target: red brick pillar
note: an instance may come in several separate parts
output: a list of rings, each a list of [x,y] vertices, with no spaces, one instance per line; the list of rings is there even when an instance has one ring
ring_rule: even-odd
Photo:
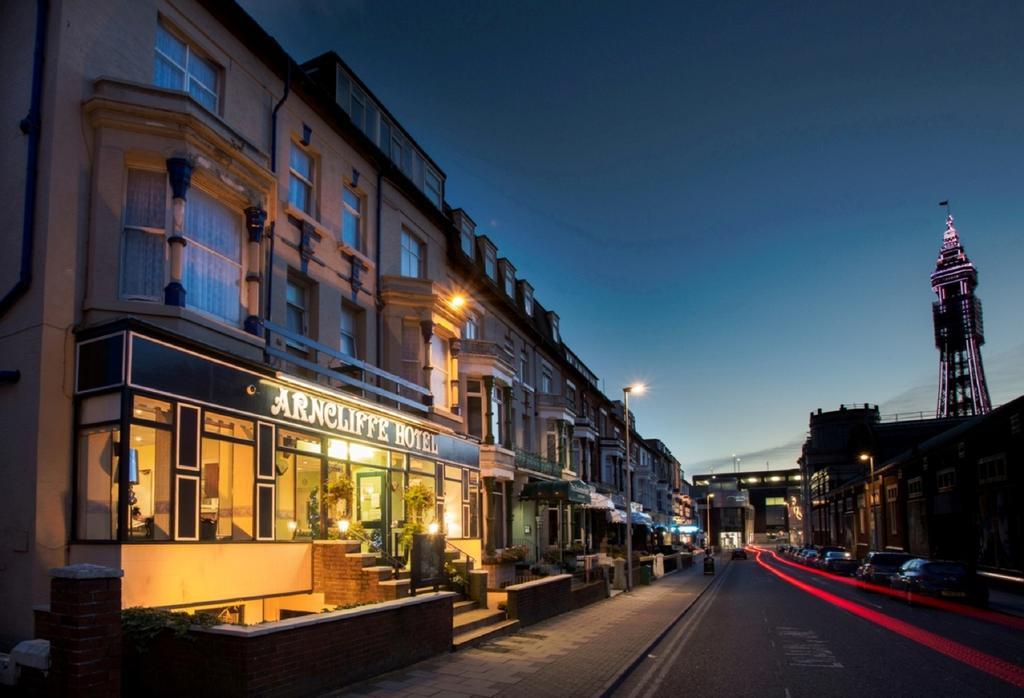
[[[121,579],[124,571],[90,564],[78,564],[51,570],[51,597],[50,602],[51,684],[60,696],[119,696],[121,685]]]

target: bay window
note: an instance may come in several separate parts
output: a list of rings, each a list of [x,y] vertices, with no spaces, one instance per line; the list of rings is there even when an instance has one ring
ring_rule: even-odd
[[[188,305],[233,324],[239,324],[242,316],[242,284],[243,270],[242,217],[240,212],[228,207],[200,188],[193,186],[190,192],[185,218],[185,234],[189,243],[185,249],[185,260],[183,282],[188,294]]]
[[[128,169],[123,219],[123,233],[120,278],[120,294],[121,298],[162,301],[165,282],[165,258],[167,245],[165,236],[168,187],[166,172],[137,169]]]

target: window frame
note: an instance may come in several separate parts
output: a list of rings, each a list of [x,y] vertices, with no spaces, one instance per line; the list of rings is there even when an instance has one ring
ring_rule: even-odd
[[[183,92],[204,108],[215,114],[219,114],[221,105],[220,93],[223,71],[220,65],[214,61],[203,51],[197,48],[194,43],[185,37],[183,33],[169,25],[161,17],[157,23],[157,32],[164,31],[170,38],[179,42],[185,48],[185,66],[181,65],[174,59],[159,48],[159,36],[154,38],[154,74],[157,55],[182,72],[183,76],[183,87],[179,90],[174,87],[157,83],[155,73],[153,80],[155,86]],[[190,71],[192,57],[208,66],[214,77],[214,84],[212,88],[204,83]],[[201,91],[210,94],[213,98],[213,108],[208,106],[193,95],[190,88],[194,80]]]
[[[315,184],[317,172],[317,163],[314,154],[292,139],[290,146],[288,166],[289,178],[288,204],[294,208],[310,216],[315,216],[316,206],[316,188]],[[304,187],[308,193],[307,207],[303,207],[293,201],[291,191],[291,183],[293,178],[298,181],[300,185]],[[292,164],[292,153],[298,153],[309,160],[309,178],[296,171]]]
[[[194,177],[189,193],[198,192],[202,195],[210,198],[214,204],[224,207],[233,216],[237,227],[239,259],[237,263],[222,253],[205,245],[197,239],[187,226],[188,207],[185,214],[186,223],[183,233],[187,243],[182,265],[183,282],[186,277],[189,264],[188,255],[197,248],[237,268],[238,290],[237,306],[238,319],[229,319],[202,307],[191,301],[188,306],[192,310],[217,321],[235,327],[241,327],[246,313],[246,277],[249,261],[248,257],[249,251],[243,209],[232,201],[223,197],[224,190],[210,186],[202,178],[197,181]],[[189,205],[195,205],[194,195]],[[189,284],[185,284],[187,292]]]
[[[166,284],[168,254],[166,241],[169,225],[167,213],[171,205],[171,193],[166,171],[155,168],[137,167],[129,165],[124,168],[125,175],[122,195],[120,267],[118,273],[118,297],[125,300],[157,302],[163,302],[163,290]],[[124,269],[127,262],[126,256],[128,252],[127,247],[126,233],[129,229],[147,234],[160,235],[163,252],[163,263],[160,268],[162,273],[159,290],[152,296],[140,294],[132,294],[125,291]],[[128,211],[128,199],[131,173],[133,170],[163,175],[164,191],[163,228],[159,229],[146,226],[132,225],[127,221]]]
[[[341,202],[342,206],[342,223],[339,237],[341,242],[347,246],[362,253],[366,250],[364,230],[364,217],[363,213],[366,197],[352,184],[345,182],[342,188]],[[356,236],[355,245],[345,239],[346,231],[346,220],[349,216],[355,219]],[[347,198],[346,194],[352,194],[360,209],[353,208]]]
[[[402,227],[401,242],[400,275],[407,278],[414,278],[421,279],[425,278],[426,258],[426,245],[424,241],[406,228]],[[407,260],[415,259],[417,268],[415,274],[407,273],[406,265]]]
[[[361,309],[354,305],[343,301],[340,310],[339,335],[339,349],[342,353],[359,359],[359,330]],[[346,333],[344,323],[346,316],[350,317],[352,322],[351,333]],[[351,342],[353,352],[349,354],[345,349],[345,340],[346,336]]]

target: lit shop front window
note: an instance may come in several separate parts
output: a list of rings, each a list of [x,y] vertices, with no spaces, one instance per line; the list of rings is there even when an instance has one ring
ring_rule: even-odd
[[[253,492],[254,484],[254,426],[252,421],[209,411],[205,411],[201,455],[200,496],[200,540],[252,540],[254,528]]]

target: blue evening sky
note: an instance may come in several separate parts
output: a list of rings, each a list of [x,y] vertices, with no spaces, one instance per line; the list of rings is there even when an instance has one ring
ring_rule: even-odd
[[[414,2],[241,0],[244,7],[300,62],[332,48],[348,63],[446,172],[448,203],[465,208],[536,289],[538,300],[561,315],[563,338],[600,377],[610,398],[636,378],[650,382],[650,393],[632,402],[641,434],[664,440],[689,473],[743,457],[743,467],[793,467],[810,411],[855,402],[880,403],[884,412],[934,409],[938,356],[932,340],[930,275],[941,243],[945,212],[936,203],[948,197],[968,255],[979,268],[987,341],[983,351],[995,404],[1024,393],[1024,207],[1020,193],[1024,179],[1024,3],[704,2],[629,5],[619,2]]]

